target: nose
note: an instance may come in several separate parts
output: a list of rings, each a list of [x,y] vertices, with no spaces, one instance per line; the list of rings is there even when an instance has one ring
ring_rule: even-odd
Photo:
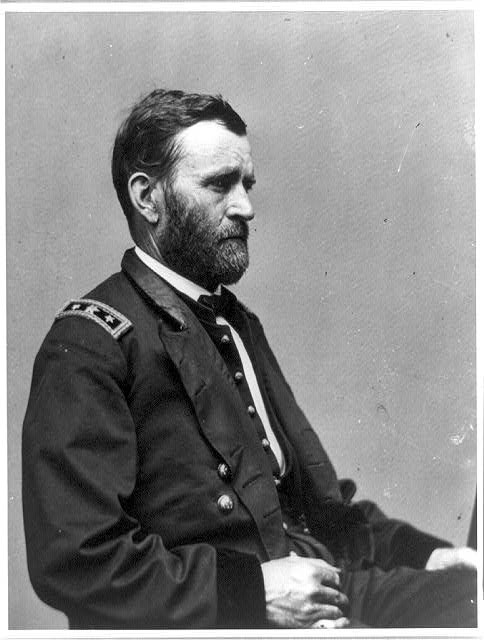
[[[249,195],[245,188],[241,184],[233,193],[232,198],[226,213],[227,217],[232,218],[241,218],[248,221],[252,220],[254,217],[254,212],[252,204],[250,200]]]

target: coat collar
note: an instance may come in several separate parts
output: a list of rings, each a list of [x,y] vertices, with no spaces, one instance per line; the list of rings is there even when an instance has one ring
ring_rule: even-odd
[[[170,318],[179,331],[183,331],[187,329],[190,312],[187,306],[181,299],[173,288],[139,259],[135,252],[134,248],[126,251],[123,257],[121,265],[122,270],[126,274],[142,293],[146,297],[166,316]]]
[[[193,312],[189,305],[184,302],[178,291],[159,275],[151,269],[138,257],[134,248],[125,251],[121,265],[123,271],[144,295],[173,322],[174,326],[180,331],[186,330],[193,318]],[[240,304],[234,294],[223,285],[220,292],[230,301],[230,305]]]

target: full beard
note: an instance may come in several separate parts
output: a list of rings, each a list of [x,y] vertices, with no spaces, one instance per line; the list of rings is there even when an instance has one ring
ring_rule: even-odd
[[[168,188],[165,193],[165,206],[166,224],[158,240],[160,252],[167,265],[173,270],[210,291],[214,291],[219,284],[231,285],[239,281],[249,265],[248,242],[248,225],[244,220],[234,219],[218,226],[211,224],[204,210],[199,206],[190,204],[182,197]]]

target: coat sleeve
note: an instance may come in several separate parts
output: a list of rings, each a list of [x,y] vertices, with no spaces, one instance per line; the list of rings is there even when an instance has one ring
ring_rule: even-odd
[[[31,392],[23,429],[23,498],[28,566],[33,587],[42,600],[66,613],[73,626],[80,628],[141,628],[245,627],[264,626],[265,604],[262,571],[254,555],[219,550],[208,544],[195,544],[166,549],[159,535],[144,531],[125,508],[136,482],[137,466],[137,446],[136,431],[126,398],[129,373],[123,352],[118,342],[94,322],[77,318],[66,318],[55,323],[35,361]]]
[[[389,518],[371,501],[361,501],[355,504],[361,509],[368,521],[374,556],[373,560],[376,565],[386,570],[401,566],[406,566],[417,569],[423,569],[431,553],[435,548],[452,546],[449,542],[424,532],[401,520]]]

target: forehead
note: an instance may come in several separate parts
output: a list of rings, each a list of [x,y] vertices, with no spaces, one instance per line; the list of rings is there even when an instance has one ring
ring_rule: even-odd
[[[240,136],[230,131],[222,124],[216,121],[202,121],[185,129],[177,135],[177,141],[181,144],[182,153],[178,165],[178,172],[201,173],[214,171],[218,168],[223,169],[230,168],[239,170],[244,173],[253,173],[253,166],[250,145],[246,135]]]

